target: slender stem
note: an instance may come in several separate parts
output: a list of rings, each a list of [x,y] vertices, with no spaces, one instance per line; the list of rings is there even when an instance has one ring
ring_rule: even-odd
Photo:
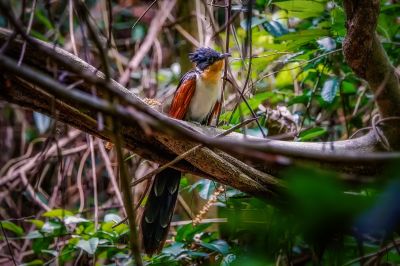
[[[225,52],[229,54],[229,42],[230,30],[230,26],[229,24],[231,20],[231,0],[228,0],[228,4],[226,8],[226,25],[227,25],[226,29],[226,33]],[[223,107],[224,94],[226,86],[228,69],[229,65],[228,57],[225,57],[225,64],[223,76],[223,82],[220,99],[221,103],[221,107]],[[219,108],[216,120],[216,126],[220,125],[219,124],[219,119],[221,114],[222,108]]]
[[[143,264],[140,252],[140,247],[138,234],[136,226],[136,213],[133,207],[133,204],[131,192],[131,186],[130,186],[125,166],[124,161],[122,150],[122,144],[121,137],[118,133],[119,126],[120,126],[118,121],[114,123],[115,134],[115,138],[114,142],[116,147],[118,162],[120,177],[123,193],[123,197],[125,208],[127,215],[129,223],[130,231],[130,247],[135,259],[135,264],[141,266]]]

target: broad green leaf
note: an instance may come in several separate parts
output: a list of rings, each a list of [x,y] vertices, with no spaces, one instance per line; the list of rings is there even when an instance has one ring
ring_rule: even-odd
[[[300,133],[299,136],[299,141],[306,141],[314,139],[322,136],[326,134],[327,132],[327,130],[323,128],[319,127],[314,127],[316,128],[311,128]]]
[[[171,245],[167,247],[165,247],[162,251],[163,254],[169,254],[175,256],[177,256],[183,252],[184,252],[187,250],[184,248],[185,244],[180,242],[176,242]]]
[[[35,219],[31,219],[26,221],[30,222],[36,226],[36,228],[41,229],[43,227],[44,223],[42,220]]]
[[[294,97],[290,99],[287,105],[290,106],[294,104],[298,104],[301,103],[305,105],[309,102],[310,98],[310,95],[304,94],[303,95],[297,96]]]
[[[339,80],[335,77],[336,78],[331,78],[325,81],[321,92],[321,96],[324,101],[328,103],[332,103],[336,96],[336,94],[339,88]]]
[[[60,229],[62,228],[62,224],[61,224],[57,222],[49,221],[45,223],[44,224],[40,230],[40,231],[45,233],[50,234],[54,233],[55,230]]]
[[[222,240],[216,240],[210,243],[202,242],[199,243],[199,244],[204,247],[211,250],[215,251],[224,255],[228,254],[229,250],[229,246],[226,241]]]
[[[114,232],[115,232],[120,236],[125,234],[129,232],[129,228],[127,224],[123,223],[113,228]]]
[[[88,240],[84,240],[82,239],[75,245],[85,251],[89,254],[92,255],[95,253],[99,243],[99,239],[97,238],[91,238]]]
[[[194,235],[200,232],[202,232],[211,225],[211,223],[207,223],[201,224],[198,225],[193,227],[193,224],[190,223],[181,227],[177,230],[176,241],[181,242],[189,242],[193,241],[193,239]]]
[[[287,86],[293,86],[293,81],[301,71],[300,64],[296,62],[292,63],[290,63],[283,67],[277,75],[276,77],[275,84],[278,88],[281,88]]]
[[[287,34],[288,32],[287,28],[284,27],[280,22],[276,21],[269,21],[271,22],[266,21],[266,22],[262,24],[262,25],[266,31],[272,35],[272,36],[277,37]]]
[[[52,218],[57,218],[62,219],[64,217],[69,216],[73,216],[73,213],[67,210],[61,209],[55,209],[44,213],[42,216]]]
[[[187,254],[192,257],[195,258],[202,258],[210,256],[208,254],[204,252],[200,252],[188,250],[186,253]]]
[[[357,93],[357,89],[355,85],[353,83],[346,81],[342,81],[341,84],[342,92],[345,94],[355,94]]]
[[[45,250],[49,249],[49,246],[53,239],[52,237],[43,237],[39,238],[35,238],[33,241],[32,246],[33,251],[37,254],[39,254],[43,251],[41,250]]]
[[[320,2],[313,1],[297,0],[290,0],[292,1],[287,1],[275,2],[272,4],[276,5],[281,8],[290,11],[308,11],[319,12],[323,12],[325,8],[325,4]]]
[[[305,11],[288,11],[288,16],[291,17],[296,17],[302,19],[310,18],[313,17],[317,17],[321,15],[322,14],[321,12]]]
[[[18,236],[22,236],[24,233],[24,232],[23,228],[17,225],[10,221],[0,221],[2,227],[5,229],[14,233]]]
[[[75,224],[85,222],[89,222],[89,220],[79,217],[73,216],[68,216],[64,218],[64,223],[67,225],[71,224]]]
[[[111,222],[105,222],[101,224],[101,230],[103,230],[105,232],[110,233],[114,231],[113,228],[113,227],[115,224],[115,222],[113,221],[109,221]]]
[[[312,1],[291,0],[293,1],[288,1],[276,2],[273,4],[283,9],[284,9],[288,11],[288,16],[291,17],[297,17],[302,19],[319,16],[324,12],[325,8],[325,4],[320,2]]]
[[[282,36],[276,38],[276,40],[282,41],[285,40],[294,40],[299,41],[310,40],[319,38],[327,36],[330,34],[329,30],[321,29],[306,29],[308,30],[304,30],[286,34]]]
[[[24,239],[33,239],[42,238],[45,236],[37,230],[36,230],[29,232],[25,237],[24,235]]]
[[[44,25],[48,30],[53,29],[54,29],[53,25],[46,15],[45,15],[43,10],[41,9],[37,9],[36,13],[35,11],[35,15],[36,21],[37,21]]]

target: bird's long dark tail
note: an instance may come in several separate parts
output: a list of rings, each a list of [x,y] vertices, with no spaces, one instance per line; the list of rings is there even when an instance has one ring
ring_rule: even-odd
[[[151,255],[160,251],[162,248],[168,234],[170,224],[173,214],[178,194],[181,172],[171,168],[167,168],[156,175],[149,194],[141,221],[141,228],[144,248],[147,254]]]

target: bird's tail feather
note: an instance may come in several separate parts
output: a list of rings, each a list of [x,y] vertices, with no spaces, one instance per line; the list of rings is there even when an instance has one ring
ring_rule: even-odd
[[[161,250],[168,234],[170,224],[173,214],[178,194],[181,172],[171,168],[167,168],[156,175],[149,194],[141,221],[141,228],[143,239],[143,245],[147,254],[151,255]]]

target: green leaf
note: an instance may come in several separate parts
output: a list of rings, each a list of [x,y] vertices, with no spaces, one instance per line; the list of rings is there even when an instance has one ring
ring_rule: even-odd
[[[122,220],[120,216],[114,213],[107,213],[104,218],[104,222],[111,222],[118,223]]]
[[[260,104],[273,94],[274,93],[268,92],[263,92],[255,95],[251,98],[247,100],[248,103],[251,109],[253,110],[257,109]],[[233,115],[231,123],[235,124],[239,123],[240,118],[240,114],[239,109],[238,107]],[[240,107],[243,116],[249,115],[251,112],[247,106],[243,101],[240,105]],[[221,116],[221,120],[228,120],[232,113],[233,112],[227,112],[222,115]]]
[[[332,103],[336,96],[336,94],[339,88],[339,80],[335,77],[336,78],[331,78],[325,81],[321,92],[321,96],[324,101],[328,103]]]
[[[44,253],[52,255],[52,256],[57,257],[58,256],[58,252],[54,250],[42,250],[41,253]]]
[[[195,258],[202,258],[210,256],[208,254],[204,252],[200,252],[188,250],[186,253],[187,254],[192,257]]]
[[[289,106],[294,105],[292,104],[297,104],[301,103],[305,105],[307,104],[310,98],[310,95],[308,94],[302,94],[304,95],[296,96],[294,97],[289,100],[288,105]]]
[[[41,253],[42,251],[49,248],[49,246],[53,240],[53,238],[51,237],[43,237],[41,238],[36,238],[33,240],[32,247],[33,251],[37,254]]]
[[[323,128],[319,127],[315,127],[304,131],[300,133],[299,137],[299,141],[306,141],[314,139],[319,137],[327,133],[327,130]]]
[[[88,222],[89,220],[79,217],[73,216],[68,216],[64,218],[64,223],[67,225],[71,224],[75,224],[84,222]]]
[[[198,226],[193,227],[193,224],[190,223],[181,227],[177,230],[176,241],[179,242],[189,242],[193,241],[193,238],[195,234],[202,232],[211,225],[211,223],[207,223],[196,225]]]
[[[58,222],[50,221],[49,221],[45,223],[44,224],[40,230],[40,231],[44,233],[51,234],[55,233],[55,231],[62,228],[62,224]]]
[[[41,229],[43,227],[44,223],[42,220],[35,219],[31,219],[26,221],[30,222],[36,226],[36,228]]]
[[[215,251],[224,255],[228,254],[229,250],[229,246],[226,241],[222,240],[216,240],[212,242],[211,243],[201,242],[199,244],[204,247],[213,251]]]
[[[221,262],[221,266],[228,266],[232,264],[236,259],[236,255],[232,254],[227,254],[229,255],[224,256],[223,260]]]
[[[318,2],[314,1],[309,1],[293,0],[291,1],[287,1],[277,2],[273,3],[280,8],[288,11],[288,17],[297,17],[303,19],[307,18],[320,16],[324,11],[325,9],[325,3]]]
[[[36,259],[34,260],[26,263],[20,264],[18,265],[23,266],[33,266],[40,265],[44,265],[44,262],[42,260]]]
[[[330,35],[330,34],[329,30],[321,29],[306,29],[308,30],[304,30],[291,33],[281,36],[276,38],[276,40],[282,41],[287,40],[294,40],[298,42],[301,41],[299,42],[325,37]]]
[[[36,13],[35,11],[35,16],[36,20],[42,24],[49,30],[54,28],[51,22],[46,15],[45,15],[43,10],[39,9],[37,9]]]
[[[251,28],[255,27],[264,23],[268,21],[267,18],[252,17],[251,22]],[[240,24],[241,27],[246,30],[247,28],[247,20],[245,19],[241,21]]]
[[[23,228],[17,225],[10,221],[1,221],[1,226],[5,229],[14,233],[18,236],[22,236],[24,233],[24,232]]]
[[[73,216],[73,213],[67,210],[61,209],[55,209],[44,213],[42,216],[52,218],[57,218],[61,219],[67,216]]]
[[[343,81],[341,84],[342,92],[345,94],[356,94],[357,92],[357,87],[352,83],[347,81]]]
[[[277,37],[284,35],[288,33],[288,31],[280,22],[276,21],[269,21],[271,22],[266,21],[266,22],[262,24],[262,25],[266,31],[272,35],[272,36]]]
[[[43,238],[44,236],[40,231],[36,230],[29,232],[25,237],[24,235],[24,239],[32,239]]]
[[[290,11],[297,11],[301,12],[302,11],[323,12],[325,8],[325,4],[320,2],[313,1],[299,0],[290,0],[292,1],[288,1],[274,2],[274,5],[276,5],[282,9],[284,9]]]
[[[171,245],[163,249],[162,252],[163,254],[167,254],[175,256],[177,256],[182,253],[186,251],[185,247],[184,249],[185,244],[180,242],[176,242]]]
[[[95,253],[99,243],[99,239],[97,238],[92,238],[88,240],[82,240],[84,239],[79,240],[79,242],[75,245],[85,251],[89,254],[92,255]]]

